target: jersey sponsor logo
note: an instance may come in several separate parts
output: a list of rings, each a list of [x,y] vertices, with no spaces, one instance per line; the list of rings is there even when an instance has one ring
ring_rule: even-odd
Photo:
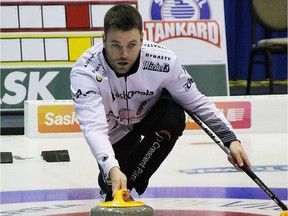
[[[99,71],[100,69],[101,67],[102,69],[102,65],[103,64],[99,63],[95,66],[95,69],[91,71],[94,73]]]
[[[88,57],[84,65],[85,68],[86,66],[86,69],[91,62],[96,56],[96,51],[94,54],[93,52],[89,58]]]
[[[119,119],[119,116],[115,116],[113,112],[111,111],[109,111],[106,115],[107,122],[108,122],[113,119],[117,119],[115,120]],[[116,124],[112,129],[116,128],[117,126],[117,121],[115,121],[115,125]]]
[[[194,84],[194,80],[192,78],[188,78],[187,81],[183,86],[185,92],[186,92],[191,88],[192,84],[193,82]]]
[[[96,76],[96,80],[98,81],[103,79],[98,76],[106,77],[107,75],[105,69],[103,68],[101,63],[98,63],[95,67],[91,72],[95,74],[95,73],[99,72],[98,73]]]
[[[151,61],[146,61],[146,59],[143,63],[143,70],[147,70],[159,72],[164,72],[166,73],[170,71],[170,65],[167,63],[165,63],[162,65],[157,62],[158,63],[155,63]]]
[[[220,28],[218,22],[211,19],[211,12],[210,5],[208,0],[199,0],[195,1],[191,0],[153,0],[151,5],[150,12],[151,21],[144,22],[144,28],[146,35],[147,40],[153,41],[158,43],[169,39],[185,37],[201,40],[208,43],[212,44],[220,48],[221,46],[220,32]]]
[[[140,115],[142,112],[144,108],[148,102],[150,100],[146,100],[142,102],[139,106],[136,112],[137,115]]]
[[[133,172],[130,178],[129,179],[134,182],[138,179],[146,168],[146,166],[150,159],[155,153],[157,150],[161,148],[161,146],[158,142],[154,142],[151,147],[147,152],[140,162],[137,167]]]
[[[99,75],[97,75],[96,78],[97,81],[100,82],[102,81],[102,77]]]
[[[114,93],[112,93],[112,95],[115,99],[115,97],[122,99],[130,99],[135,95],[141,95],[146,96],[155,94],[153,93],[155,92],[148,90],[144,91],[132,91],[124,92],[124,91],[121,93],[114,91]]]
[[[147,47],[158,48],[162,49],[167,50],[167,48],[158,44],[148,43],[144,43],[143,46]]]
[[[163,60],[168,60],[168,61],[172,58],[170,57],[165,56],[154,54],[146,53],[145,55],[146,57],[158,59]]]
[[[74,98],[79,99],[77,98],[85,97],[92,94],[101,94],[98,92],[96,92],[92,90],[90,90],[86,92],[82,92],[81,88],[80,90],[79,88],[74,96]]]
[[[104,154],[101,158],[101,160],[103,163],[107,161],[109,157],[107,154]]]

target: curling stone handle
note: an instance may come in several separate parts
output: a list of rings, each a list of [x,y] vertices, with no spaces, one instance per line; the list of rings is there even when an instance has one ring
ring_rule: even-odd
[[[113,202],[117,202],[118,201],[120,203],[125,202],[123,199],[123,190],[121,189],[117,191],[113,200]]]

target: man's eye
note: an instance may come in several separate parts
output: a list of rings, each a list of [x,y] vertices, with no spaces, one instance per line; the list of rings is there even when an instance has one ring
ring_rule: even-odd
[[[132,48],[136,46],[136,43],[131,43],[133,44],[129,44],[129,48]]]
[[[112,47],[116,48],[120,48],[120,45],[118,44],[112,44]]]

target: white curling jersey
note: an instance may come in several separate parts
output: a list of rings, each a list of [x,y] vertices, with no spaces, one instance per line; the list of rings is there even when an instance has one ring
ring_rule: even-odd
[[[117,76],[107,63],[104,56],[102,43],[96,45],[85,51],[75,64],[70,75],[71,83],[71,89],[77,117],[86,140],[94,156],[107,175],[112,167],[119,166],[113,151],[112,145],[124,137],[127,133],[133,129],[133,125],[141,121],[160,97],[163,88],[167,89],[170,93],[173,99],[185,109],[187,113],[194,113],[200,117],[219,137],[225,143],[229,143],[237,139],[232,130],[231,126],[224,116],[209,99],[199,92],[194,81],[181,64],[175,54],[164,46],[148,41],[144,41],[140,52],[140,56],[137,62],[135,72],[125,76]]]

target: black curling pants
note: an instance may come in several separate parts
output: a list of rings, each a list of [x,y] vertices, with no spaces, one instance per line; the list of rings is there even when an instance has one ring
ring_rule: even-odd
[[[185,116],[183,108],[174,102],[168,92],[161,95],[160,99],[140,123],[137,123],[132,131],[119,141],[113,145],[114,152],[120,166],[121,171],[126,175],[128,181],[127,184],[128,189],[132,190],[134,187],[139,195],[144,193],[148,185],[149,179],[158,168],[172,150],[178,138],[182,133],[185,128]],[[165,181],[165,177],[163,177],[163,181]]]

